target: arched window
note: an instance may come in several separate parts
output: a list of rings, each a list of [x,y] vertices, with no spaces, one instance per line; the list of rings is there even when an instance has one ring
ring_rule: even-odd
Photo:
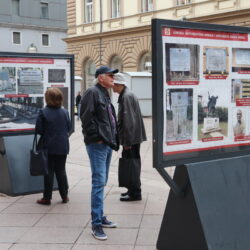
[[[151,72],[152,70],[151,53],[149,52],[145,53],[141,56],[140,62],[139,60],[138,71],[146,71]]]
[[[86,88],[86,89],[94,85],[94,81],[96,68],[94,61],[92,59],[88,59],[85,64],[84,71],[84,81]]]
[[[116,55],[115,57],[114,55],[110,61],[110,67],[114,69],[119,69],[120,72],[124,71],[123,70],[123,64],[122,59],[121,57]]]

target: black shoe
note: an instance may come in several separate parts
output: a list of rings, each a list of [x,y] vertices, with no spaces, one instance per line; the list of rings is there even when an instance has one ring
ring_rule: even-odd
[[[66,197],[62,199],[62,203],[68,203],[69,201],[69,199],[70,198]]]
[[[133,196],[128,195],[123,197],[122,198],[121,196],[120,201],[138,201],[142,200],[142,197],[140,196],[133,197]]]
[[[123,197],[129,195],[129,194],[128,190],[127,192],[121,193],[121,197]]]

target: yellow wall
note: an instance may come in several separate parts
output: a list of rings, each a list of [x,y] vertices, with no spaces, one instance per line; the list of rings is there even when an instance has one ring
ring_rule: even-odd
[[[191,19],[218,14],[220,14],[223,18],[223,13],[231,12],[237,10],[250,8],[250,1],[248,0],[193,0],[193,4],[189,4],[182,6],[174,6],[175,0],[155,0],[153,4],[154,6],[154,11],[146,13],[141,13],[140,0],[121,0],[121,17],[113,19],[110,18],[111,12],[111,7],[110,0],[102,0],[102,4],[103,32],[110,31],[114,31],[120,29],[124,29],[143,26],[151,24],[151,18],[156,18],[180,20],[183,18]],[[100,32],[100,27],[99,23],[100,19],[100,0],[94,0],[94,14],[93,12],[94,19],[92,24],[85,24],[83,16],[84,11],[83,8],[83,0],[75,0],[76,8],[76,29],[77,33],[72,36],[86,35],[98,33]]]

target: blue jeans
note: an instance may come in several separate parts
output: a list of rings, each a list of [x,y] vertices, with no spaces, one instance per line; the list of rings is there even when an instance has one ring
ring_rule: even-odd
[[[90,160],[92,175],[92,180],[91,203],[91,207],[92,225],[98,225],[102,224],[103,210],[104,187],[106,184],[108,179],[109,169],[112,153],[112,149],[104,143],[100,144],[95,143],[93,144],[86,145],[87,152]]]

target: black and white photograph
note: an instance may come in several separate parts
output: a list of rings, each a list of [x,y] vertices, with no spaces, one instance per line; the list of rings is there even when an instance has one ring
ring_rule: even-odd
[[[171,84],[173,82],[178,82],[182,81],[186,82],[195,81],[199,82],[199,46],[197,45],[181,44],[176,44],[166,43],[165,48],[166,66],[166,72],[167,82]]]
[[[17,76],[18,88],[17,90],[18,94],[43,94],[43,81],[44,77],[43,74],[43,69],[41,68],[30,68],[26,67],[28,68],[18,68],[17,72]]]
[[[248,48],[232,48],[232,72],[236,72],[240,74],[250,74],[250,49]]]
[[[3,130],[11,129],[28,128],[33,127],[35,126],[35,122],[38,115],[39,111],[43,106],[43,97],[12,97],[10,98],[0,98],[0,131]]]
[[[192,139],[192,134],[193,128],[192,124],[193,118],[193,89],[183,88],[185,89],[168,89],[166,92],[166,142],[183,141]]]
[[[64,69],[48,69],[48,82],[51,83],[65,83],[66,79],[66,70]]]

